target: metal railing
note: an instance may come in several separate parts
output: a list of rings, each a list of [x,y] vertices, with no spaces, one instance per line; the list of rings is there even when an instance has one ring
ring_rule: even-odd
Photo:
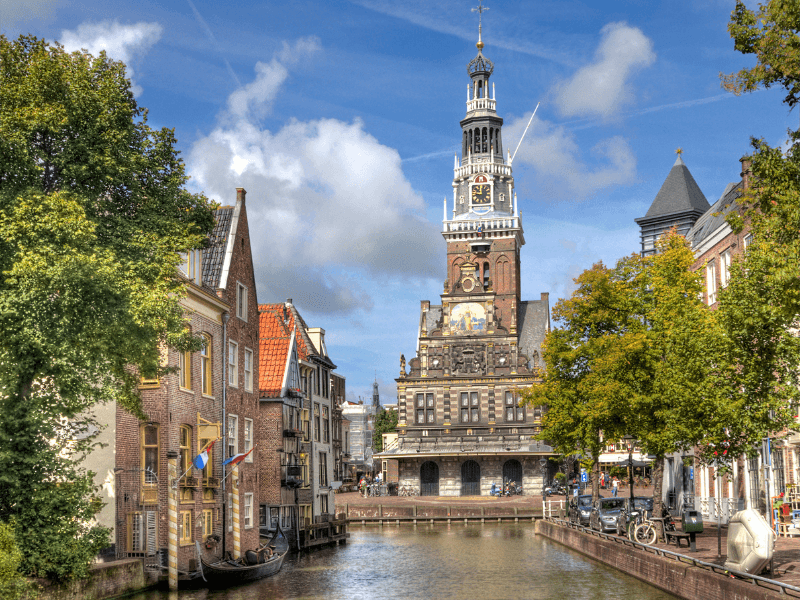
[[[732,569],[727,569],[716,564],[710,563],[668,550],[632,541],[625,537],[602,533],[580,525],[567,520],[549,517],[545,517],[548,521],[628,547],[635,547],[649,553],[708,570],[721,575],[733,577],[773,591],[777,591],[783,595],[800,598],[800,587],[759,576]],[[792,592],[791,596],[788,592]]]

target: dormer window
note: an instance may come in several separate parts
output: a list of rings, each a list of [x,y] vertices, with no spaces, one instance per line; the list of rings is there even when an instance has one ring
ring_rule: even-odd
[[[185,253],[181,253],[182,261],[180,267],[180,271],[191,280],[199,285],[201,284],[202,272],[202,250],[192,250]]]

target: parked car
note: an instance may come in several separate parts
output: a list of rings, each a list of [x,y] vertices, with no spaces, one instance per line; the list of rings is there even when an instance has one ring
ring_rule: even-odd
[[[589,525],[592,506],[592,495],[581,495],[576,497],[571,497],[569,501],[569,521],[585,526]]]
[[[593,505],[590,516],[590,528],[604,532],[610,531],[616,533],[617,529],[617,520],[621,510],[625,503],[625,498],[620,498],[611,497],[607,498],[599,498]]]
[[[641,521],[643,510],[652,515],[653,505],[653,497],[644,497],[638,496],[633,498],[633,503],[631,506],[631,498],[625,498],[625,503],[620,512],[617,522],[617,535],[631,537],[630,532],[630,527]]]

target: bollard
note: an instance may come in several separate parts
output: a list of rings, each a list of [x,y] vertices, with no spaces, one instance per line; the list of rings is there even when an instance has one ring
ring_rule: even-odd
[[[168,539],[168,584],[170,590],[178,590],[178,561],[177,557],[178,545],[178,521],[177,462],[179,454],[176,450],[171,450],[167,451],[168,465],[168,520],[169,524]]]

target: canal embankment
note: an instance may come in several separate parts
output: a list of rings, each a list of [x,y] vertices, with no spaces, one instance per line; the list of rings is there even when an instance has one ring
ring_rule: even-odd
[[[606,565],[610,566],[673,595],[690,600],[730,600],[734,599],[765,600],[792,597],[800,598],[800,591],[763,578],[751,577],[746,579],[738,578],[718,566],[693,559],[681,554],[655,547],[649,547],[631,542],[625,538],[591,532],[559,520],[537,520],[535,527],[536,533]]]
[[[39,580],[38,600],[104,600],[128,595],[132,593],[154,587],[158,585],[158,572],[145,570],[142,561],[138,559],[125,559],[110,562],[91,565],[88,577],[84,579],[61,583],[55,583]]]

